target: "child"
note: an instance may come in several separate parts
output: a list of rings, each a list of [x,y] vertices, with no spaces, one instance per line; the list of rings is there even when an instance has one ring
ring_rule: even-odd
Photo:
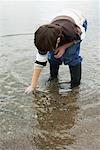
[[[81,66],[82,58],[83,57],[79,56],[80,48],[80,44],[83,39],[84,39],[87,27],[87,21],[83,15],[78,11],[69,9],[64,13],[63,13],[55,18],[48,24],[40,26],[36,32],[35,33],[34,43],[38,50],[36,58],[36,63],[35,61],[34,69],[32,77],[32,82],[30,86],[26,89],[26,93],[30,93],[30,92],[35,90],[38,80],[39,77],[44,66],[46,66],[47,60],[47,58],[50,64],[50,80],[57,78],[58,74],[59,67],[62,63],[63,62],[64,64],[69,66],[70,73],[71,79],[71,88],[73,88],[79,85],[80,85],[81,77]]]

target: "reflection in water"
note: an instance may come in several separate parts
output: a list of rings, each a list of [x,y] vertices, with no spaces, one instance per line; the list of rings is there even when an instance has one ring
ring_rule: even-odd
[[[77,115],[77,111],[79,108],[77,103],[78,91],[69,92],[67,96],[63,96],[59,94],[59,84],[56,82],[49,84],[48,89],[48,93],[42,92],[37,91],[37,92],[35,95],[33,102],[33,108],[37,113],[37,119],[36,132],[34,128],[33,131],[33,137],[34,137],[33,141],[34,141],[36,146],[41,150],[44,149],[44,150],[49,148],[50,150],[51,148],[54,149],[59,148],[64,149],[62,148],[67,148],[67,145],[73,144],[74,138],[74,136],[70,135],[70,129],[74,126]]]

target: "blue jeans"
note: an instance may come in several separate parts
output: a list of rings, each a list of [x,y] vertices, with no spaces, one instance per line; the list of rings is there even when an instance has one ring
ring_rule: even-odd
[[[66,49],[65,48],[65,52],[62,57],[61,57],[57,59],[54,57],[54,52],[52,51],[49,52],[48,57],[49,62],[54,63],[52,64],[57,64],[61,65],[63,62],[65,65],[69,65],[74,66],[80,63],[82,60],[81,56],[79,56],[80,48],[80,43],[76,43],[78,44],[75,44],[72,46]]]

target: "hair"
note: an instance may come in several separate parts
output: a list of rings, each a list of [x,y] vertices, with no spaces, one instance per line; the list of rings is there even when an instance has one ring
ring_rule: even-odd
[[[64,23],[64,24],[60,26],[59,24],[61,24],[59,21],[58,24],[52,23],[54,24],[48,24],[40,26],[35,33],[34,39],[34,43],[37,48],[39,52],[39,53],[43,54],[48,52],[46,51],[50,51],[56,48],[57,40],[60,36],[60,41],[58,45],[59,46],[60,46],[66,43],[70,42],[74,40],[79,40],[79,37],[77,33],[77,26],[68,20]]]
[[[56,48],[56,46],[57,38],[62,36],[61,33],[61,27],[60,27],[56,25],[50,24],[46,24],[48,25],[43,25],[39,27],[35,33],[34,40],[35,45],[40,52],[43,53],[41,52],[46,52]]]

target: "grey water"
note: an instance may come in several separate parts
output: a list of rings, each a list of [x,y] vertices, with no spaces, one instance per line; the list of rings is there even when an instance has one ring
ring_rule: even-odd
[[[66,0],[66,1],[61,0],[55,1],[40,1],[0,1],[0,150],[100,150],[100,43],[100,13],[99,8],[100,4],[99,0],[98,1],[92,0],[71,1]],[[70,81],[70,77],[68,67],[63,65],[60,67],[59,74],[59,81],[55,81],[51,83],[47,82],[49,75],[49,64],[45,67],[39,80],[39,81],[36,93],[34,94],[25,95],[24,92],[25,88],[31,83],[31,78],[35,60],[36,52],[37,51],[34,45],[34,33],[37,28],[41,25],[48,22],[59,12],[68,8],[72,8],[81,10],[88,20],[88,26],[87,35],[81,46],[81,54],[83,58],[82,69],[82,81],[80,87],[73,90],[72,91],[68,90],[69,84],[66,82]]]

